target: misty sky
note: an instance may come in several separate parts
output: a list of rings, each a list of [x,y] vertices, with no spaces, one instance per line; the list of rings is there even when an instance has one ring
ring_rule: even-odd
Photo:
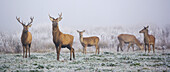
[[[0,32],[13,32],[22,30],[22,26],[17,22],[16,17],[17,16],[21,18],[26,23],[30,21],[30,16],[34,16],[34,21],[32,27],[36,24],[43,25],[43,24],[47,24],[51,25],[51,21],[49,19],[48,14],[49,14],[53,17],[58,17],[58,13],[63,13],[63,19],[61,22],[62,26],[67,26],[77,28],[75,27],[85,26],[87,27],[92,25],[93,26],[104,26],[125,25],[132,25],[137,24],[141,25],[154,24],[159,25],[161,26],[166,24],[170,24],[170,0],[1,0],[0,3]]]

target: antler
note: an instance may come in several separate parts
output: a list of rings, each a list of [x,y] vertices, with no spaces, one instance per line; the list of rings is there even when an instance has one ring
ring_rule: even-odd
[[[50,14],[47,15],[51,18],[52,18],[50,15]]]
[[[59,15],[60,18],[62,15],[62,13],[57,15]]]
[[[27,25],[30,25],[33,21],[34,17],[30,17],[31,21],[27,23],[29,24]]]
[[[59,22],[62,18],[61,15],[62,17],[62,13],[57,15],[59,15]]]
[[[21,23],[20,18],[21,17],[17,18],[17,15],[16,17],[17,21],[23,25],[24,25],[23,20]]]

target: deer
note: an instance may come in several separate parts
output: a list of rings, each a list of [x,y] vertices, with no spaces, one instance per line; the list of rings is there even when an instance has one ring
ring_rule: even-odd
[[[155,52],[155,37],[153,35],[149,35],[148,32],[148,30],[149,26],[146,27],[144,27],[141,31],[140,29],[139,33],[143,33],[144,35],[144,42],[145,52],[145,54],[147,49],[146,46],[148,47],[148,53],[150,53],[151,47],[150,49],[150,45],[152,45],[153,51],[154,54]]]
[[[70,60],[72,60],[72,54],[73,52],[73,56],[74,60],[75,58],[74,48],[72,47],[74,38],[73,36],[69,34],[65,34],[61,32],[58,25],[59,23],[62,19],[62,13],[57,15],[59,15],[59,17],[58,18],[54,18],[49,15],[49,17],[52,22],[52,28],[53,42],[55,44],[57,56],[57,60],[59,61],[60,52],[61,48],[66,48],[67,47],[70,51]]]
[[[97,50],[99,55],[100,52],[99,47],[98,42],[99,44],[99,37],[95,36],[89,37],[83,37],[83,32],[84,34],[85,30],[81,31],[76,30],[78,31],[76,32],[78,32],[80,37],[78,38],[80,38],[80,42],[83,47],[83,54],[86,54],[87,53],[86,49],[88,48],[86,47],[95,46],[96,48],[96,53],[94,54],[97,54]]]
[[[31,21],[30,22],[29,21],[27,25],[22,21],[21,23],[20,18],[21,17],[18,18],[16,17],[17,20],[23,27],[21,38],[21,41],[23,49],[23,58],[27,58],[27,50],[29,53],[29,58],[30,56],[30,50],[32,39],[32,34],[28,31],[29,27],[33,26],[32,25],[32,24],[34,17],[30,17]],[[25,49],[26,51],[26,56],[25,53]]]
[[[143,50],[144,47],[142,43],[140,43],[138,39],[133,35],[129,34],[122,34],[118,35],[118,37],[119,43],[117,47],[117,52],[119,52],[119,46],[122,52],[123,51],[122,47],[125,46],[123,45],[128,43],[128,47],[127,52],[128,52],[130,47],[132,47],[132,48],[134,52],[134,44],[135,44],[141,49],[139,50]]]

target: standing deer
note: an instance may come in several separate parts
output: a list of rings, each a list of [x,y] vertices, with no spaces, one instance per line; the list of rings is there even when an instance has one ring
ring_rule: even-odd
[[[25,58],[27,58],[27,49],[29,52],[29,58],[30,56],[30,49],[32,40],[32,36],[30,32],[28,30],[29,26],[30,28],[32,24],[34,18],[33,17],[29,19],[31,19],[31,20],[26,26],[23,22],[22,20],[22,22],[19,20],[21,19],[16,17],[17,21],[22,24],[23,28],[21,37],[21,41],[23,48],[23,59],[25,55]],[[26,50],[26,57],[25,54],[25,48]]]
[[[117,53],[119,50],[119,46],[123,52],[122,48],[126,42],[127,43],[130,45],[128,45],[128,49],[127,52],[132,45],[133,50],[134,52],[134,44],[136,44],[142,51],[144,47],[143,48],[143,44],[141,44],[137,38],[133,35],[127,34],[122,34],[118,35],[118,37],[119,43],[117,47]]]
[[[57,60],[59,61],[59,57],[61,48],[63,48],[67,47],[70,51],[70,60],[72,60],[72,52],[73,54],[73,58],[75,59],[74,49],[72,48],[73,42],[74,37],[71,35],[67,34],[63,34],[60,30],[58,24],[60,20],[61,22],[62,16],[61,18],[62,14],[63,13],[59,14],[59,17],[55,19],[56,18],[54,18],[49,15],[49,17],[52,22],[52,29],[53,41],[55,45],[56,49],[57,56]]]
[[[150,45],[152,45],[153,49],[153,53],[155,53],[155,37],[153,35],[149,35],[148,32],[148,30],[149,26],[145,27],[143,27],[145,28],[140,31],[139,32],[139,33],[143,33],[144,35],[144,39],[145,51],[146,53],[146,45],[148,48],[148,53],[149,53],[151,49],[150,50]]]
[[[86,50],[88,46],[95,46],[96,48],[96,55],[97,53],[97,49],[98,51],[98,55],[100,51],[99,50],[98,42],[99,44],[99,38],[97,36],[89,37],[83,37],[83,32],[85,32],[85,30],[81,31],[78,31],[77,29],[78,34],[79,32],[80,38],[80,43],[82,44],[83,48],[83,53],[86,54],[87,53]]]

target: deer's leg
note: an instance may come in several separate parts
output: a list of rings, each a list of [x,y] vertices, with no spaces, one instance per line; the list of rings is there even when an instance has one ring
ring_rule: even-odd
[[[25,46],[23,45],[22,44],[23,48],[23,58],[25,58]]]
[[[119,44],[117,46],[117,52],[119,52],[119,48],[121,48],[122,51],[122,41],[119,40]]]
[[[152,44],[153,49],[153,53],[155,53],[155,46],[156,45]]]
[[[87,46],[85,46],[85,55],[87,52],[86,49],[87,51]]]
[[[85,47],[83,45],[83,54],[85,54]]]
[[[95,44],[96,50],[95,54],[97,54],[98,46],[97,48],[97,44],[96,46]]]
[[[119,52],[120,42],[117,46],[117,52]]]
[[[131,45],[133,50],[134,52],[134,44]]]
[[[84,55],[84,50],[85,48],[83,46],[83,53]]]
[[[30,56],[30,50],[31,44],[29,44],[29,58]]]
[[[60,43],[58,50],[57,57],[58,62],[59,60],[60,52],[61,48],[61,44]]]
[[[144,45],[145,51],[146,54],[146,46],[147,44]]]
[[[73,51],[71,47],[70,49],[70,60],[72,60],[72,51]]]
[[[99,48],[98,44],[95,45],[96,49],[96,53],[94,54],[97,54],[97,50],[99,55]]]
[[[58,61],[58,50],[59,52],[58,48],[59,50],[58,45],[55,45],[56,48],[57,58]]]
[[[72,48],[73,50],[73,57],[75,60],[75,52],[74,48]]]
[[[69,47],[70,53],[70,60],[72,60],[72,56],[73,48],[71,47]]]
[[[28,45],[26,45],[26,57],[27,59],[27,55]]]
[[[120,46],[121,50],[122,51],[123,51],[122,47],[124,46],[124,42],[122,41]]]
[[[151,47],[150,49],[150,44],[148,44],[148,53],[150,53]]]
[[[85,54],[85,46],[83,44],[83,54]]]
[[[99,46],[97,44],[98,53],[99,55],[100,51]]]
[[[127,51],[128,52],[131,45],[131,43],[129,43]]]
[[[58,47],[59,46],[55,45],[56,49],[56,53],[58,54]]]

